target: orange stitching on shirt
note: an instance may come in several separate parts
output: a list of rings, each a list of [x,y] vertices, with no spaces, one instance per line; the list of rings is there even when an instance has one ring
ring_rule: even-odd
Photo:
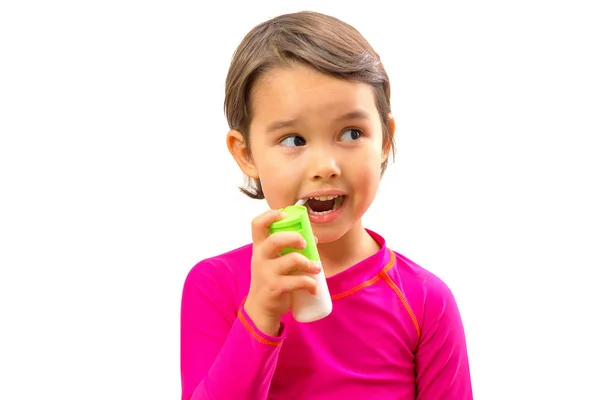
[[[351,289],[341,293],[337,294],[331,296],[332,300],[338,300],[345,297],[349,296],[357,292],[363,288],[370,286],[378,282],[387,271],[394,265],[395,261],[395,255],[392,251],[388,249],[390,253],[390,260],[378,275],[356,286]]]
[[[263,344],[271,345],[273,346],[277,346],[281,345],[282,342],[276,342],[268,340],[262,337],[257,333],[246,319],[241,310],[241,308],[238,312],[238,317],[243,325],[256,340]]]
[[[347,291],[337,294],[331,296],[332,300],[338,300],[345,297],[349,296],[357,292],[363,288],[366,287],[373,285],[381,279],[381,275],[378,275],[373,278],[360,284],[353,288]]]
[[[387,273],[387,271],[381,274],[383,278],[392,289],[396,293],[410,317],[416,329],[417,336],[417,340],[420,339],[420,329],[419,324],[415,315],[402,292]]]

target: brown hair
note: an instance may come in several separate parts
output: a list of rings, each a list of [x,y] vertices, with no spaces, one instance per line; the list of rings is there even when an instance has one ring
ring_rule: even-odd
[[[382,125],[383,139],[383,146],[391,146],[392,156],[395,156],[395,143],[389,130],[390,96],[390,85],[388,76],[377,54],[363,36],[352,26],[334,17],[314,12],[305,11],[277,16],[256,26],[245,36],[233,55],[226,81],[224,108],[230,129],[239,131],[243,136],[245,143],[249,143],[249,128],[252,117],[252,108],[250,102],[250,94],[254,84],[261,75],[275,67],[300,62],[328,75],[350,81],[368,83],[374,88],[374,94]],[[264,199],[260,180],[245,177],[248,188],[240,188],[243,193],[254,199]],[[381,177],[387,166],[387,159],[381,167]],[[251,152],[248,144],[249,157]]]

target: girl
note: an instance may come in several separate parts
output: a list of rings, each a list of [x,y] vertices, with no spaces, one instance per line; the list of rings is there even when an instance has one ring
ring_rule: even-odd
[[[271,209],[252,220],[252,244],[203,260],[192,268],[183,287],[181,311],[181,355],[182,399],[382,399],[472,399],[468,358],[461,318],[452,292],[439,278],[388,247],[384,238],[363,226],[361,220],[374,198],[390,155],[394,153],[394,120],[391,114],[389,79],[377,54],[356,29],[335,18],[309,11],[279,16],[252,28],[235,52],[226,81],[225,109],[230,129],[226,139],[229,150],[248,180],[243,192],[254,198],[265,199]],[[301,289],[316,293],[316,281],[305,275],[290,273],[295,270],[316,274],[320,267],[298,253],[280,254],[283,248],[303,248],[306,244],[298,233],[282,232],[269,235],[268,227],[283,216],[278,210],[301,199],[308,199],[306,204],[334,308],[326,318],[310,323],[297,323],[290,312],[290,293]]]

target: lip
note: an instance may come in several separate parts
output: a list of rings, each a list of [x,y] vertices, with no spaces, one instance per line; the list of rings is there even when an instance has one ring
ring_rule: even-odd
[[[308,199],[313,197],[328,196],[345,196],[347,192],[340,190],[335,190],[331,189],[333,190],[325,190],[317,191],[306,194],[299,198],[304,199]]]

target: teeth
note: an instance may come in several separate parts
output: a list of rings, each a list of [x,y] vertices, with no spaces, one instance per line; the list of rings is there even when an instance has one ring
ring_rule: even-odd
[[[340,196],[319,196],[317,197],[311,197],[311,199],[314,199],[322,201],[332,200]]]

